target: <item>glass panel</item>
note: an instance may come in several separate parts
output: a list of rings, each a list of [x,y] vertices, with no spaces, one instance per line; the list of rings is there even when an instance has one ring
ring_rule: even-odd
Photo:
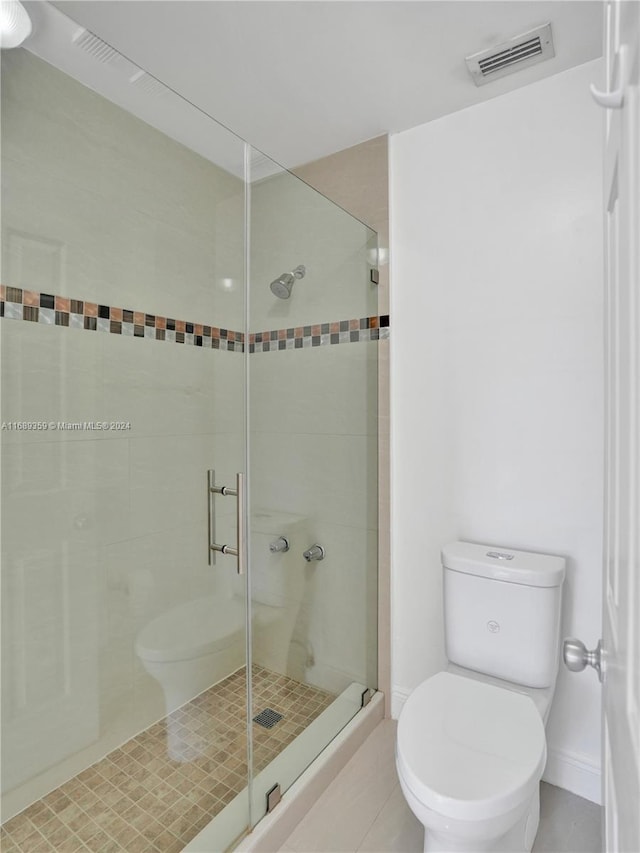
[[[207,469],[216,469],[216,484],[235,487],[236,472],[245,470],[243,337],[245,199],[244,144],[150,78],[159,124],[154,128],[148,94],[138,104],[150,124],[112,102],[119,100],[118,69],[106,68],[113,100],[100,96],[101,65],[91,89],[23,49],[2,52],[3,305],[2,336],[2,810],[5,837],[22,849],[35,849],[42,836],[58,851],[75,848],[178,851],[237,795],[234,823],[227,824],[225,846],[249,824],[246,788],[245,579],[237,576],[235,558],[218,554],[215,567],[207,564]],[[216,541],[236,546],[236,497],[215,497]],[[197,130],[198,151],[187,146],[188,127]],[[122,101],[135,99],[125,73]]]
[[[377,288],[369,279],[377,248],[376,234],[288,172],[254,150],[251,163],[249,340],[250,552],[252,628],[253,756],[252,824],[265,813],[265,793],[277,782],[284,791],[361,707],[363,691],[377,686]]]

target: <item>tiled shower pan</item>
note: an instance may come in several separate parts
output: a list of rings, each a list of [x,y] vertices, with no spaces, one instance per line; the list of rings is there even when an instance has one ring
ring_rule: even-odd
[[[212,687],[188,704],[136,736],[5,823],[0,830],[1,853],[75,853],[82,850],[97,853],[177,853],[245,789],[247,780],[245,672],[243,668]],[[255,666],[253,670],[253,703],[256,714],[267,708],[283,716],[271,729],[253,723],[253,752],[255,773],[266,767],[336,699],[333,695]],[[185,761],[172,760],[167,753],[167,728],[182,741],[180,752]]]

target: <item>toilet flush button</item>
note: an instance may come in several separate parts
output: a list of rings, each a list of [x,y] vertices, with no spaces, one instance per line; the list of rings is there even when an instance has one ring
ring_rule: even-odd
[[[487,623],[487,629],[492,633],[498,633],[500,630],[500,626],[498,622],[492,620]]]

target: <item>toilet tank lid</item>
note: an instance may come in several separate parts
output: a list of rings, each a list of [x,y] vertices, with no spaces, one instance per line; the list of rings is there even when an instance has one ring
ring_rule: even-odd
[[[442,566],[446,569],[506,582],[538,587],[559,587],[564,580],[566,565],[565,558],[556,556],[523,551],[498,546],[464,542],[454,542],[443,546],[441,553]]]

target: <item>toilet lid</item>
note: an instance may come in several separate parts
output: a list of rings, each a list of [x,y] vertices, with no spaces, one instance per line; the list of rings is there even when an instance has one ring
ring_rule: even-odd
[[[178,605],[159,615],[141,630],[136,640],[136,652],[140,658],[151,661],[175,661],[193,659],[227,647],[233,644],[244,629],[245,621],[245,610],[243,601],[237,598],[221,599],[210,596]]]
[[[397,738],[397,757],[398,771],[411,791],[424,805],[445,816],[470,820],[492,817],[506,812],[523,802],[539,782],[546,762],[546,743],[543,722],[532,700],[525,695],[442,671],[421,684],[411,695],[405,704],[399,718]]]

